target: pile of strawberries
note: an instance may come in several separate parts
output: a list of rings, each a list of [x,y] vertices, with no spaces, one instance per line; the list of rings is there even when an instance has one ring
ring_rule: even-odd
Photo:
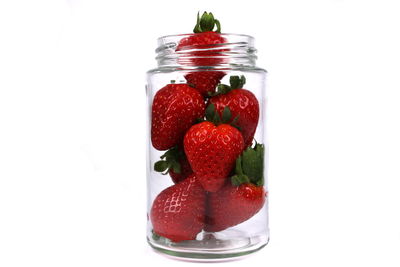
[[[246,81],[244,76],[233,76],[229,77],[230,85],[220,84],[221,79],[225,76],[224,72],[211,68],[224,60],[215,56],[223,49],[210,49],[219,44],[223,44],[226,40],[220,33],[220,24],[211,13],[204,12],[202,16],[197,18],[194,34],[182,39],[176,49],[181,51],[190,48],[202,48],[193,50],[189,59],[183,59],[186,65],[202,66],[197,70],[185,74],[186,83],[170,83],[159,90],[154,97],[152,107],[151,139],[153,147],[158,150],[166,151],[154,165],[155,171],[170,175],[174,184],[161,192],[153,202],[150,216],[154,233],[176,242],[196,239],[197,234],[203,230],[209,232],[218,232],[246,221],[258,212],[264,205],[266,193],[263,187],[263,178],[264,146],[253,141],[259,118],[259,103],[252,92],[243,88]]]

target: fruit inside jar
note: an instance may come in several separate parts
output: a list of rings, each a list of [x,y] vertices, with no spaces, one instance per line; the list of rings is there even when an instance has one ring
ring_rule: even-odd
[[[266,136],[265,120],[267,99],[265,89],[266,71],[255,66],[255,57],[254,39],[246,35],[227,34],[221,33],[221,23],[210,13],[204,12],[201,16],[197,15],[197,20],[192,34],[160,37],[157,52],[158,68],[148,72],[147,92],[149,107],[148,178],[148,243],[157,250],[178,257],[200,258],[207,260],[236,257],[256,251],[267,244],[269,238],[268,219],[267,158],[268,146]]]

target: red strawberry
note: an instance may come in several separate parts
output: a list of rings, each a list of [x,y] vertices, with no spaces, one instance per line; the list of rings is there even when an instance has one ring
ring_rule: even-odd
[[[247,220],[257,213],[264,205],[266,194],[262,186],[256,186],[250,183],[242,184],[239,186],[235,186],[228,183],[222,189],[215,193],[210,193],[208,197],[208,211],[206,223],[204,230],[210,232],[218,232],[241,223]]]
[[[168,84],[157,92],[154,98],[152,108],[152,115],[151,138],[153,146],[159,150],[166,150],[171,148],[181,142],[185,133],[197,119],[203,117],[205,106],[203,98],[199,92],[186,84]]]
[[[184,153],[183,149],[177,147],[173,147],[160,157],[162,159],[154,164],[154,170],[160,172],[165,172],[167,171],[175,184],[183,180],[193,173],[189,163]]]
[[[227,60],[221,57],[221,52],[227,51],[229,49],[218,48],[227,41],[220,33],[220,26],[219,21],[215,19],[212,13],[204,12],[201,18],[197,14],[197,23],[194,29],[194,33],[180,40],[176,50],[181,52],[179,61],[182,65],[197,66],[208,67],[212,67],[225,62]],[[211,69],[209,70],[190,72],[184,76],[186,80],[204,96],[208,96],[209,93],[215,92],[216,87],[220,80],[224,77],[225,73],[221,71],[216,71]],[[217,31],[212,31],[216,25]]]
[[[218,32],[208,31],[204,32],[191,34],[187,37],[181,39],[176,49],[176,51],[182,52],[180,56],[179,61],[182,65],[193,66],[208,66],[208,67],[217,65],[225,62],[227,60],[220,57],[221,53],[228,50],[222,48],[222,44],[226,43],[228,41]]]
[[[253,93],[245,89],[241,89],[245,82],[245,77],[231,76],[230,79],[231,86],[224,85],[220,85],[216,96],[212,97],[208,102],[213,104],[221,115],[225,107],[229,107],[232,114],[232,118],[238,118],[235,123],[243,134],[244,142],[246,147],[250,146],[252,143],[259,119],[259,104],[257,99]]]
[[[184,65],[209,66],[214,66],[223,62],[223,59],[219,57],[223,51],[227,49],[220,49],[221,44],[226,43],[226,39],[221,35],[221,29],[219,21],[215,19],[212,13],[204,12],[200,19],[197,13],[197,22],[193,31],[194,33],[180,40],[176,50],[180,52],[180,63]],[[216,31],[212,31],[216,27]]]
[[[236,161],[236,175],[232,177],[232,183],[228,182],[220,191],[208,194],[207,206],[206,223],[204,230],[210,232],[217,232],[244,222],[256,214],[263,206],[265,202],[266,193],[263,187],[263,160],[264,146],[256,143],[255,148],[248,147]]]
[[[243,149],[243,138],[240,132],[235,128],[227,124],[223,123],[217,126],[209,121],[205,121],[191,127],[184,137],[184,148],[189,162],[200,183],[206,191],[214,192],[221,188],[229,174],[234,166],[236,158],[239,156]],[[206,118],[209,119],[212,112],[207,112],[211,109],[206,110]],[[223,114],[223,121],[227,120],[229,116]]]
[[[179,242],[185,240],[194,240],[196,236],[202,229],[204,225],[205,201],[206,199],[205,192],[197,181],[196,176],[192,175],[183,181],[175,185],[168,187],[159,194],[154,201],[152,206],[150,216],[153,227],[153,231],[158,235],[162,236],[171,240],[174,242]]]
[[[188,83],[192,85],[197,90],[205,97],[210,95],[210,94],[214,93],[217,86],[221,80],[225,75],[225,73],[221,71],[198,71],[196,72],[191,72],[188,74],[184,76],[187,82]]]
[[[181,39],[175,51],[182,51],[188,49],[198,49],[198,51],[188,51],[192,55],[197,55],[206,57],[204,58],[199,58],[193,59],[195,63],[201,62],[208,63],[207,65],[199,64],[203,66],[208,66],[210,61],[212,63],[211,66],[216,64],[214,62],[220,63],[222,58],[206,58],[212,56],[217,56],[220,52],[225,50],[218,49],[218,45],[224,44],[227,40],[222,36],[220,32],[216,32],[209,30],[210,31],[200,31],[196,33],[188,35],[186,38]]]

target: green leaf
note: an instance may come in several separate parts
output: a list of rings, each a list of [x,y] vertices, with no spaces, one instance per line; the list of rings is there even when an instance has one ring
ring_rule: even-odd
[[[210,96],[214,96],[228,93],[232,90],[236,89],[243,88],[243,86],[246,82],[246,80],[245,76],[241,75],[240,77],[238,76],[231,76],[229,80],[230,85],[222,84],[218,84],[216,92],[212,94],[210,94]]]
[[[236,186],[238,186],[244,183],[250,183],[250,182],[249,178],[245,175],[235,175],[231,177],[231,183]]]
[[[264,179],[263,178],[259,180],[256,182],[257,187],[258,186],[263,186],[264,184]]]
[[[240,80],[239,76],[231,76],[229,81],[230,81],[231,88],[234,89],[240,88],[238,87],[240,84]]]
[[[162,237],[153,231],[155,230],[152,230],[152,239],[157,241],[158,240]]]
[[[181,166],[179,162],[175,161],[171,164],[171,169],[172,169],[174,173],[180,174],[181,172]]]
[[[193,30],[194,33],[199,33],[211,31],[216,27],[216,31],[214,32],[220,33],[221,31],[221,27],[220,22],[216,19],[212,13],[204,12],[200,18],[199,13],[198,11],[197,15],[197,19],[196,24]]]
[[[170,169],[171,171],[171,169],[176,173],[180,173],[181,169],[180,162],[179,164],[181,158],[185,157],[184,152],[176,146],[168,150],[161,156],[159,157],[163,160],[157,161],[154,165],[154,170],[158,172],[162,172],[163,174],[167,174]]]
[[[212,121],[215,125],[218,125],[222,123],[220,122],[222,122],[220,117],[217,111],[215,111]]]
[[[227,123],[230,121],[232,114],[231,116],[231,112],[228,106],[225,106],[222,114],[222,123]]]
[[[264,150],[262,145],[257,145],[254,149],[250,147],[245,150],[242,155],[242,168],[244,173],[249,176],[252,182],[256,182],[261,179],[262,179],[263,175],[263,158]]]
[[[219,114],[216,109],[215,105],[212,103],[210,103],[207,107],[205,112],[206,120],[215,124],[216,125],[218,125],[222,123],[221,118]]]
[[[199,11],[197,14],[197,22],[194,28],[193,32],[195,33],[199,33],[201,32],[200,25],[200,20]]]
[[[210,103],[207,107],[205,113],[206,118],[208,121],[212,121],[216,112],[215,107],[216,106],[212,103]]]
[[[254,147],[249,147],[245,150],[242,153],[237,159],[235,169],[235,174],[232,178],[232,183],[237,183],[243,180],[243,175],[244,176],[255,185],[259,186],[263,185],[264,181],[264,145],[256,143]]]
[[[169,166],[168,162],[161,160],[159,161],[157,161],[154,165],[154,170],[158,172],[162,172],[166,171],[169,167]]]
[[[232,88],[230,86],[223,84],[219,84],[217,88],[218,95],[219,94],[226,94],[231,91]]]
[[[238,89],[243,88],[244,84],[246,83],[246,79],[244,75],[239,76],[241,77],[237,76],[231,76],[230,79],[230,84],[232,89]]]
[[[204,122],[204,119],[202,118],[198,118],[195,120],[195,124],[199,123]]]
[[[214,17],[212,13],[210,13],[204,12],[200,20],[200,27],[202,32],[212,31],[214,27],[215,22],[214,21]]]
[[[221,26],[219,20],[216,20],[215,18],[215,24],[217,27],[216,31],[217,33],[221,33]]]
[[[246,79],[244,75],[241,75],[241,79],[240,86],[239,88],[243,88],[244,84],[246,83]]]
[[[241,175],[243,175],[242,166],[241,156],[239,156],[236,160],[235,170],[236,174]]]

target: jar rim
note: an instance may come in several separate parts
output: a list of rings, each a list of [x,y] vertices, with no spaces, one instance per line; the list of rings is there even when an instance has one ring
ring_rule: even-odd
[[[175,66],[186,67],[191,66],[206,67],[226,67],[229,65],[238,65],[255,66],[256,54],[257,51],[254,46],[254,37],[244,34],[222,33],[216,33],[226,41],[220,43],[206,44],[208,45],[201,44],[187,45],[177,49],[182,40],[194,36],[203,34],[205,33],[186,33],[188,34],[167,35],[157,38],[158,45],[155,51],[157,55],[156,58],[159,66]]]
[[[159,41],[167,38],[180,37],[187,37],[191,36],[195,34],[202,34],[200,33],[185,33],[183,34],[175,34],[165,35],[158,38],[156,39]],[[229,36],[233,37],[234,36],[240,37],[244,37],[252,41],[254,41],[254,37],[250,35],[245,34],[229,33],[218,33],[219,35],[228,37]]]

